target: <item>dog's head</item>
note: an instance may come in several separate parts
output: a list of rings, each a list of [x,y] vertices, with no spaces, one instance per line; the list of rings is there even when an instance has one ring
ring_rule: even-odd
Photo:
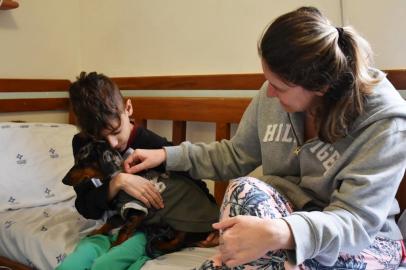
[[[105,141],[94,141],[83,146],[75,156],[75,164],[68,172],[62,181],[65,185],[75,186],[81,182],[82,180],[94,178],[104,179],[104,178],[113,176],[117,172],[122,170],[122,164],[123,160],[120,154]]]

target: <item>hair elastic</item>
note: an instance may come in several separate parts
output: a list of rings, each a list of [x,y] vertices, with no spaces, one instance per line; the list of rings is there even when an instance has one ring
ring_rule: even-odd
[[[339,37],[337,38],[342,39],[344,33],[344,29],[341,27],[336,27],[336,29],[338,33]]]

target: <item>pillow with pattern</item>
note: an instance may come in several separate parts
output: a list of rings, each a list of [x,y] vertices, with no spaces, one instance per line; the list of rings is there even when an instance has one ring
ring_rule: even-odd
[[[74,125],[66,124],[40,123],[18,123],[4,122],[0,124],[0,198],[0,211],[43,205],[59,202],[70,198],[75,195],[72,188],[64,185],[61,181],[64,176],[74,163],[71,144],[73,136],[78,132]]]

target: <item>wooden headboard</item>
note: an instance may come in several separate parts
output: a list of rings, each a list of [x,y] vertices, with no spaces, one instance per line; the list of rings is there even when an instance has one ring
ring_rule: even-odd
[[[228,97],[140,97],[130,96],[134,106],[134,117],[136,121],[146,126],[148,120],[173,120],[172,133],[172,141],[176,144],[186,140],[187,121],[195,121],[215,123],[215,140],[230,139],[231,124],[239,122],[243,113],[251,98],[247,97],[238,98]],[[127,77],[113,78],[121,90],[141,90],[145,92],[152,90],[165,90],[169,91],[178,90],[187,90],[191,93],[195,90],[216,90],[224,92],[230,90],[258,90],[264,81],[263,74],[228,74],[226,75],[165,76],[149,77]],[[69,104],[66,92],[70,84],[69,80],[37,80],[15,79],[0,79],[0,93],[9,92],[65,92],[67,97],[57,98],[48,98],[0,99],[0,113],[45,111],[62,110],[68,112]],[[388,77],[397,89],[406,90],[406,70],[387,70]],[[402,181],[397,197],[402,209],[406,209],[406,196],[400,196],[406,193],[406,181]],[[227,183],[216,182],[214,191],[217,202],[221,202]],[[73,117],[70,113],[69,122],[73,123]]]
[[[147,126],[147,120],[173,120],[172,139],[176,145],[186,139],[187,121],[198,121],[215,123],[215,138],[218,140],[230,138],[231,124],[239,122],[246,107],[250,103],[250,98],[214,97],[140,97],[130,96],[134,106],[134,117],[137,122]],[[199,90],[257,90],[262,84],[264,79],[262,74],[238,74],[234,75],[216,75],[182,76],[138,77],[113,78],[121,90],[142,90],[146,92],[150,90],[186,90],[190,91]],[[24,97],[16,99],[0,98],[0,114],[19,112],[62,111],[69,115],[69,122],[73,123],[74,117],[69,111],[69,104],[67,90],[70,84],[70,80],[38,80],[16,79],[0,79],[0,95],[13,93],[24,94],[28,92],[43,93],[43,97],[28,98]],[[397,89],[406,90],[406,70],[388,70],[388,77]],[[397,198],[402,209],[406,209],[406,180],[405,176],[397,193]],[[0,264],[5,265],[17,270],[26,270],[30,268],[0,256]],[[227,184],[216,182],[214,191],[217,202],[220,203],[224,194]],[[46,95],[50,92],[61,92],[63,97],[50,97]]]

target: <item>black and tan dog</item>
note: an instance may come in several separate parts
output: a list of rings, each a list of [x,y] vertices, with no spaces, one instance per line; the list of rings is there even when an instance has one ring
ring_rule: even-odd
[[[103,226],[91,234],[107,234],[113,229],[121,226],[117,239],[112,246],[120,244],[126,240],[138,229],[145,231],[147,236],[147,255],[154,257],[161,254],[175,251],[186,246],[193,246],[199,241],[204,240],[213,230],[211,224],[217,221],[219,216],[219,210],[214,199],[209,193],[203,181],[190,178],[184,174],[176,173],[161,173],[151,170],[139,175],[152,181],[161,193],[165,204],[164,208],[157,210],[151,208],[149,209],[140,201],[132,197],[123,191],[119,192],[113,200],[114,210],[118,213],[110,217]],[[75,157],[75,164],[62,180],[65,185],[75,186],[84,181],[93,181],[97,179],[107,182],[116,174],[122,171],[122,164],[123,160],[120,154],[103,141],[95,141],[87,144],[81,148]]]

